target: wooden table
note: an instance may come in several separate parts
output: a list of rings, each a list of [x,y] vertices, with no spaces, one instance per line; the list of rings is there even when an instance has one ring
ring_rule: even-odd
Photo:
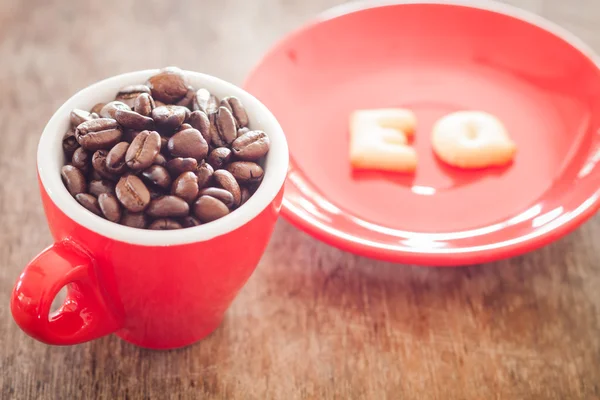
[[[510,260],[469,268],[431,269],[377,262],[345,253],[320,243],[281,220],[260,266],[233,305],[221,327],[205,341],[185,349],[167,352],[141,350],[114,337],[72,347],[48,347],[24,335],[13,322],[8,307],[10,290],[24,264],[51,241],[39,200],[35,172],[35,154],[39,133],[55,109],[75,91],[99,79],[130,70],[173,65],[218,75],[238,84],[275,40],[339,0],[243,0],[213,1],[106,0],[98,2],[3,0],[0,4],[0,178],[0,300],[0,399],[14,399],[444,399],[600,399],[600,244],[600,221],[597,217],[571,235],[542,250]],[[596,0],[511,0],[568,27],[600,52],[600,3]]]

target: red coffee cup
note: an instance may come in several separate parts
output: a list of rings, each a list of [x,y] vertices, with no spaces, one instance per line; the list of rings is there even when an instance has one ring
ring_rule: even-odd
[[[68,192],[61,180],[60,169],[63,164],[62,137],[68,129],[70,111],[75,108],[88,110],[97,103],[112,100],[120,87],[144,82],[158,70],[148,70],[119,75],[94,84],[77,93],[63,104],[49,121],[40,138],[37,157],[38,179],[47,220],[55,242],[30,262],[17,281],[12,294],[11,309],[13,317],[22,330],[39,341],[55,345],[70,345],[92,340],[111,333],[139,346],[157,349],[169,349],[189,345],[205,337],[218,327],[228,307],[255,269],[268,243],[280,210],[288,164],[288,148],[282,129],[270,111],[254,97],[234,85],[210,76],[193,72],[185,72],[190,84],[197,88],[205,88],[219,97],[233,95],[241,99],[248,112],[251,128],[265,131],[270,139],[271,147],[266,159],[264,180],[256,192],[243,206],[217,221],[191,228],[169,231],[140,230],[116,224],[95,215],[80,206]],[[58,311],[49,316],[51,305],[59,290],[67,285],[67,298]]]

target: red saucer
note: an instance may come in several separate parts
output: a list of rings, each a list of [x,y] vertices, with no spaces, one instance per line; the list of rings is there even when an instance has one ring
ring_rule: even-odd
[[[600,70],[591,51],[574,36],[541,18],[509,6],[487,2],[435,2],[421,1],[372,6],[374,2],[341,6],[284,39],[269,52],[250,75],[244,87],[262,101],[275,114],[287,135],[292,159],[282,214],[297,227],[328,243],[356,254],[397,262],[430,265],[459,265],[485,262],[520,254],[550,243],[577,227],[598,210],[600,181]],[[348,115],[357,108],[405,107],[414,110],[419,122],[414,143],[420,160],[414,176],[373,172],[353,172],[348,161]],[[431,151],[430,134],[433,123],[447,113],[466,109],[485,110],[501,119],[519,148],[514,162],[508,167],[465,172],[440,163]]]

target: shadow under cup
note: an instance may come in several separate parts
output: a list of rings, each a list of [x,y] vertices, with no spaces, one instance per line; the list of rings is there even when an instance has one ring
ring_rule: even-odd
[[[274,116],[258,100],[238,87],[213,77],[186,71],[189,83],[196,88],[206,88],[218,97],[233,96],[240,98],[248,112],[251,128],[265,131],[270,138],[271,146],[264,165],[265,175],[260,187],[244,205],[219,220],[197,227],[168,231],[141,230],[119,225],[94,215],[79,205],[69,194],[61,180],[60,169],[64,162],[62,151],[62,136],[68,128],[70,111],[74,108],[90,109],[94,104],[112,99],[121,87],[144,82],[159,70],[147,70],[121,75],[99,82],[77,93],[62,106],[51,119],[43,132],[38,149],[38,177],[45,213],[55,243],[31,261],[17,281],[11,300],[11,309],[15,320],[28,335],[48,344],[65,345],[85,342],[114,332],[122,338],[139,346],[158,349],[176,348],[191,344],[205,337],[218,327],[227,309],[256,267],[268,243],[280,210],[288,164],[288,149],[284,134]],[[52,302],[58,291],[68,284],[68,295],[60,309],[49,317]]]

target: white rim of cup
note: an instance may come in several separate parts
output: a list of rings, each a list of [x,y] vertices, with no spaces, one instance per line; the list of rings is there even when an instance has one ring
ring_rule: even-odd
[[[51,200],[61,211],[78,224],[102,236],[131,244],[151,246],[164,246],[190,243],[209,240],[237,229],[256,217],[269,206],[283,186],[288,172],[289,156],[287,142],[282,129],[275,117],[260,101],[244,90],[228,82],[212,76],[192,71],[184,71],[191,85],[197,88],[204,87],[219,97],[232,96],[238,97],[247,109],[252,128],[265,131],[270,140],[270,150],[265,161],[265,174],[262,182],[258,189],[243,206],[218,220],[199,226],[180,230],[158,231],[132,228],[114,223],[95,215],[84,208],[70,195],[61,179],[60,170],[64,161],[62,146],[62,139],[69,126],[69,115],[72,109],[77,108],[88,110],[97,103],[111,101],[121,87],[134,84],[142,84],[151,76],[160,70],[152,69],[121,74],[97,82],[79,91],[65,102],[53,115],[44,129],[39,141],[37,156],[37,165],[39,177],[44,188]]]

